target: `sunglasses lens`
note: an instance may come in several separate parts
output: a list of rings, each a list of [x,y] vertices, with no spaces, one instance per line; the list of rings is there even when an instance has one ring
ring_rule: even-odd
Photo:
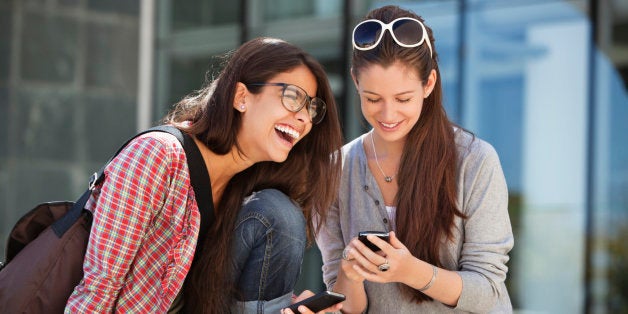
[[[423,29],[417,21],[406,19],[395,22],[392,27],[394,34],[396,38],[400,43],[405,45],[412,46],[416,45],[422,41],[423,37]]]
[[[376,22],[372,21],[366,21],[355,28],[353,37],[354,43],[357,47],[362,48],[367,48],[373,46],[378,40],[381,35],[382,29],[382,25]]]

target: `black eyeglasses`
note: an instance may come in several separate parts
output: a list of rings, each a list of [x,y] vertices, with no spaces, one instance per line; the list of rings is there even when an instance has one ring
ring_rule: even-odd
[[[307,104],[307,111],[313,124],[317,124],[321,122],[325,115],[326,111],[326,105],[324,101],[317,97],[311,97],[307,95],[306,91],[296,85],[284,83],[250,83],[246,86],[282,86],[282,91],[281,100],[282,104],[288,111],[295,112],[300,112]]]
[[[363,21],[356,26],[353,31],[353,48],[360,50],[369,50],[375,48],[380,42],[386,30],[388,30],[395,42],[400,46],[410,48],[419,46],[426,42],[430,51],[430,57],[432,57],[432,48],[425,26],[419,20],[408,17],[398,18],[387,24],[377,19],[371,19]]]

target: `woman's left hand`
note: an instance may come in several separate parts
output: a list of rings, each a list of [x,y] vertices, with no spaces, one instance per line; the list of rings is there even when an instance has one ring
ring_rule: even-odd
[[[313,291],[305,290],[298,296],[293,298],[292,302],[293,304],[301,301],[314,295]],[[327,312],[332,312],[339,311],[342,307],[341,303],[332,306],[317,313],[318,314],[323,314]],[[301,305],[298,309],[299,313],[314,314],[312,311],[305,306]],[[281,314],[298,314],[287,308],[281,309]]]

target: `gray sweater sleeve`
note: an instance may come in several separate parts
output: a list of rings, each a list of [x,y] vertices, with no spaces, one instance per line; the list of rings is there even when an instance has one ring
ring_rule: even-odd
[[[462,149],[458,175],[460,208],[469,217],[462,222],[462,245],[458,263],[460,275],[463,281],[463,288],[456,309],[464,311],[486,313],[497,308],[504,310],[510,307],[510,303],[504,282],[508,269],[506,265],[509,259],[508,253],[512,249],[514,242],[508,211],[508,193],[506,183],[497,153],[491,145],[477,138],[467,145],[468,150]]]

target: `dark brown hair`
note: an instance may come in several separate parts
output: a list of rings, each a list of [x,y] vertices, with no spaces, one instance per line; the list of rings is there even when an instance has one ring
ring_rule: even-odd
[[[436,81],[433,91],[424,101],[420,118],[408,134],[402,154],[398,176],[398,186],[411,188],[399,189],[396,196],[396,222],[403,222],[395,227],[399,238],[415,257],[432,264],[442,266],[439,253],[444,241],[453,237],[454,220],[455,216],[466,217],[456,206],[457,194],[456,178],[457,162],[457,151],[454,139],[454,125],[448,118],[442,104],[442,85],[437,60],[438,55],[435,49],[431,58],[429,49],[426,43],[414,48],[405,48],[396,44],[387,31],[377,47],[366,51],[354,50],[352,57],[352,70],[356,79],[362,70],[374,64],[387,67],[396,62],[401,62],[410,69],[415,69],[422,82],[427,82],[431,69],[436,71]],[[422,18],[410,11],[394,6],[384,6],[370,12],[364,19],[377,19],[387,24],[398,17],[411,17],[423,22]],[[405,285],[401,285],[402,291],[418,303],[432,299],[426,295]],[[432,47],[435,48],[432,29],[425,25]]]
[[[310,133],[293,147],[284,163],[260,162],[237,174],[230,180],[215,211],[216,220],[208,234],[204,235],[207,239],[202,255],[189,272],[184,294],[186,310],[196,313],[227,313],[233,299],[237,294],[235,283],[231,281],[231,240],[237,215],[244,197],[254,191],[266,188],[273,188],[281,190],[300,205],[307,220],[308,240],[312,241],[312,213],[316,212],[324,217],[338,191],[340,168],[339,151],[343,142],[335,101],[326,75],[321,64],[300,48],[282,40],[270,38],[257,38],[244,43],[241,47],[229,54],[227,63],[216,79],[204,88],[180,101],[173,112],[166,118],[166,122],[174,124],[196,136],[216,154],[226,154],[235,146],[242,152],[236,138],[242,124],[241,113],[232,107],[237,82],[245,83],[264,82],[281,73],[289,71],[301,65],[307,66],[316,78],[317,86],[317,96],[327,103],[326,117],[318,124],[314,125]],[[250,93],[260,93],[260,88],[249,88]],[[185,121],[192,122],[188,126]]]

